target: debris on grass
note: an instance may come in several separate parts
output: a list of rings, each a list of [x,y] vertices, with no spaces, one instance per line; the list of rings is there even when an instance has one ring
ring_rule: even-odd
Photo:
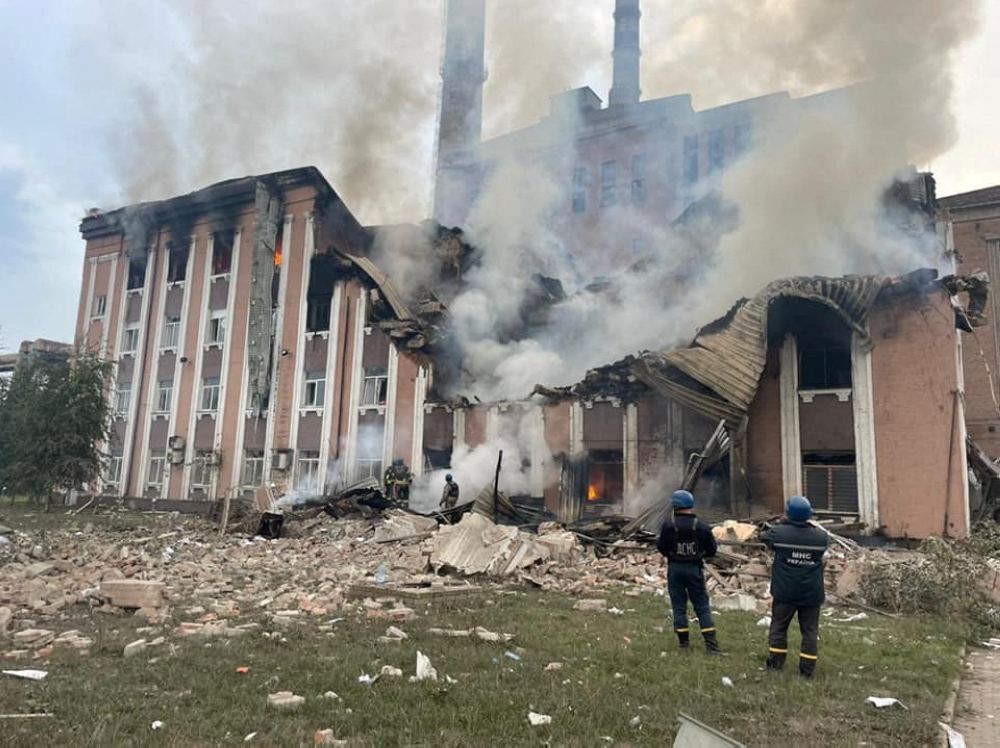
[[[2,671],[4,675],[25,679],[39,681],[44,679],[48,676],[48,671],[33,669],[23,669],[19,670],[6,670]]]
[[[945,731],[948,742],[948,748],[966,748],[967,745],[963,735],[945,723],[939,723],[940,727]]]
[[[552,723],[552,717],[549,715],[540,714],[529,710],[528,718],[530,725],[537,726],[548,725]]]
[[[729,687],[733,687],[734,683],[729,677],[723,676],[721,680],[723,686]]]
[[[165,724],[162,720],[156,720],[151,723],[151,729],[154,731],[160,730],[164,728]]]
[[[877,708],[886,708],[894,705],[898,705],[904,709],[909,709],[905,705],[896,698],[888,697],[881,697],[871,696],[866,699],[866,703],[870,703]]]
[[[404,672],[400,669],[389,665],[384,665],[379,674],[380,676],[393,677],[402,677]]]
[[[283,691],[272,694],[269,694],[267,701],[268,706],[276,709],[285,710],[294,710],[300,708],[305,702],[305,698],[301,696],[296,695],[289,691]]]
[[[432,665],[430,659],[425,655],[419,651],[416,652],[416,675],[412,677],[410,681],[437,680],[437,671]]]

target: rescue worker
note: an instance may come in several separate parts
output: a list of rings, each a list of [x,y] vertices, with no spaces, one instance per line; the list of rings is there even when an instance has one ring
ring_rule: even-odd
[[[761,539],[774,553],[771,574],[772,611],[768,642],[767,670],[782,670],[788,653],[787,632],[792,619],[797,616],[802,639],[799,658],[799,671],[801,676],[808,679],[813,677],[817,663],[820,608],[825,599],[823,558],[829,543],[828,533],[821,528],[811,524],[812,510],[809,500],[802,496],[793,496],[787,501],[784,520],[762,533]]]
[[[687,607],[689,599],[698,619],[707,654],[722,654],[711,612],[709,597],[704,578],[703,559],[713,557],[717,551],[717,544],[710,527],[699,520],[693,512],[694,496],[686,490],[677,490],[670,496],[675,515],[663,523],[658,542],[658,551],[668,559],[668,589],[672,608],[674,628],[681,649],[690,649],[690,634]]]
[[[460,489],[457,483],[453,481],[453,477],[450,473],[445,475],[445,484],[443,488],[440,506],[445,509],[450,509],[456,506],[459,498]]]
[[[409,489],[412,479],[409,469],[402,458],[397,458],[385,472],[384,481],[386,496],[401,508],[409,508]]]

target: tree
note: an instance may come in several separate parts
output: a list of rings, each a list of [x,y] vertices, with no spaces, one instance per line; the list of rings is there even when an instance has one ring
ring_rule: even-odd
[[[28,359],[19,364],[13,375],[0,389],[0,482],[10,492],[45,500],[47,506],[54,493],[81,487],[97,479],[106,460],[101,447],[111,438],[111,411],[107,396],[112,374],[112,364],[85,353],[67,362],[49,363]]]

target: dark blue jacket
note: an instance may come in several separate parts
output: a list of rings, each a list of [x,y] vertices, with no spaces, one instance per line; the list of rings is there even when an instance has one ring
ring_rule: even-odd
[[[771,594],[774,600],[800,607],[818,607],[825,601],[823,569],[823,557],[829,543],[829,537],[826,531],[805,522],[796,522],[785,520],[763,533],[761,539],[775,554],[771,572]]]
[[[677,514],[671,519],[667,519],[662,526],[658,541],[658,549],[661,554],[667,557],[670,562],[694,562],[701,563],[702,559],[715,556],[717,551],[717,543],[709,525],[697,519],[696,515],[692,514]]]

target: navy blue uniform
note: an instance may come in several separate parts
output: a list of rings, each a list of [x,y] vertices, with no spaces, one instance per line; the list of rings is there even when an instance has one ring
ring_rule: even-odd
[[[761,539],[775,553],[771,574],[772,618],[769,634],[769,653],[767,664],[768,669],[782,669],[788,652],[787,633],[792,619],[797,616],[802,639],[799,664],[801,674],[808,677],[813,675],[818,657],[818,640],[820,608],[825,599],[823,557],[829,543],[828,533],[808,523],[785,520],[762,534]]]
[[[718,646],[715,640],[715,625],[711,614],[710,603],[703,572],[703,559],[714,556],[717,551],[717,544],[709,526],[702,522],[692,513],[677,513],[672,520],[668,519],[662,526],[658,542],[658,551],[668,559],[668,588],[673,614],[674,629],[678,636],[682,647],[687,646],[689,631],[687,607],[689,599],[697,616],[702,633],[710,650],[717,651]]]

